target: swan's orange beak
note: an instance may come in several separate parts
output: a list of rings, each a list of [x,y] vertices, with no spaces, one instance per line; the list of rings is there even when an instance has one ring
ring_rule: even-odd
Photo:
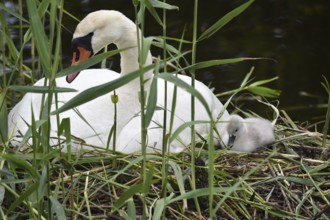
[[[77,65],[80,62],[88,59],[93,53],[90,51],[82,47],[77,47],[77,51],[73,53],[73,57],[71,66]],[[69,84],[70,83],[78,76],[80,72],[76,72],[78,73],[74,73],[67,75],[66,80]]]

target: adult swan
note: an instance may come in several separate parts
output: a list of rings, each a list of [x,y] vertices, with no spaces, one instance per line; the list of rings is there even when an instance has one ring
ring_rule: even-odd
[[[121,76],[139,69],[136,25],[121,13],[113,10],[100,10],[87,15],[77,26],[72,40],[73,56],[73,65],[95,54],[112,42],[119,48],[130,48],[121,52]],[[71,136],[83,141],[72,142],[72,147],[76,150],[90,146],[106,147],[110,130],[114,123],[114,105],[111,101],[109,94],[97,98],[76,108],[59,114],[61,119],[69,117],[71,122]],[[116,150],[125,153],[137,152],[141,149],[139,131],[140,117],[136,115],[140,112],[139,92],[140,88],[139,79],[136,79],[115,90],[119,98],[117,105],[117,142]],[[90,69],[56,79],[56,86],[77,89],[77,93],[60,93],[57,101],[60,106],[79,93],[87,89],[118,78],[120,74],[106,69]],[[11,111],[9,115],[9,131],[13,132],[14,141],[20,141],[18,135],[26,133],[31,122],[31,108],[38,113],[41,105],[41,94],[28,93],[23,98]],[[190,100],[191,95],[178,87],[174,123],[174,130],[184,123],[190,121]],[[153,117],[152,122],[148,129],[148,151],[160,150],[162,145],[161,129],[163,122],[163,111],[156,111]],[[207,102],[215,120],[223,110],[222,121],[229,116],[221,103],[203,83],[196,81],[196,88]],[[173,141],[170,147],[170,152],[182,152],[190,143],[190,129],[186,128],[179,136],[177,140]],[[216,129],[216,144],[228,143],[228,135],[224,123],[217,123]],[[211,120],[200,102],[196,99],[196,120]],[[205,137],[211,132],[209,123],[195,125],[197,135]],[[164,106],[164,81],[158,78],[158,106]],[[153,71],[149,71],[144,74],[145,89],[149,95],[151,79],[153,75]],[[51,135],[56,137],[57,129],[56,118],[51,115]],[[168,82],[169,109],[171,109],[174,85]],[[152,64],[152,58],[149,51],[146,61],[145,66]],[[185,76],[178,76],[182,80],[190,84],[192,78]],[[41,79],[34,85],[43,85],[45,79]],[[55,111],[55,103],[51,108]],[[38,120],[38,114],[34,117]]]

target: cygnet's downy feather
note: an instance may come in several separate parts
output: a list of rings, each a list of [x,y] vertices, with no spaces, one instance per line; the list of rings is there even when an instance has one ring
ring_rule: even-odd
[[[251,152],[262,146],[270,144],[275,141],[274,130],[272,122],[265,119],[259,118],[248,118],[244,119],[237,115],[232,115],[228,118],[227,131],[232,141],[233,142],[228,144],[232,146],[232,150],[244,152]]]

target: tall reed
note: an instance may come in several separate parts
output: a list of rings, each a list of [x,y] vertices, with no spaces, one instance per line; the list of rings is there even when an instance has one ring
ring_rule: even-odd
[[[299,208],[294,214],[274,208],[255,191],[249,182],[257,179],[256,185],[266,182],[275,182],[285,190],[278,177],[253,177],[264,166],[270,166],[277,161],[293,162],[287,155],[279,155],[276,150],[270,152],[267,156],[259,158],[257,164],[247,172],[241,172],[238,179],[232,174],[223,170],[226,162],[221,160],[243,160],[247,155],[223,155],[224,150],[216,150],[213,141],[213,133],[204,138],[208,140],[206,153],[196,153],[195,126],[199,122],[195,120],[195,101],[201,103],[211,117],[208,123],[212,132],[216,123],[204,98],[194,87],[195,76],[199,70],[213,66],[250,60],[251,58],[218,59],[197,62],[197,46],[200,41],[206,40],[249,7],[254,1],[250,0],[225,15],[199,35],[198,30],[198,13],[200,1],[194,0],[193,38],[187,40],[184,33],[180,39],[167,36],[167,10],[174,10],[178,7],[169,4],[165,1],[151,0],[146,1],[132,0],[135,9],[136,27],[141,29],[141,36],[137,36],[138,42],[140,69],[115,80],[82,92],[64,105],[51,112],[51,103],[55,100],[57,92],[68,92],[69,90],[56,87],[56,77],[64,76],[74,71],[79,71],[121,52],[117,50],[102,53],[74,67],[61,68],[61,47],[62,15],[67,12],[63,9],[64,1],[46,0],[29,1],[28,10],[28,19],[22,17],[22,7],[17,13],[4,9],[18,18],[20,22],[21,46],[31,43],[31,54],[35,53],[38,64],[34,67],[26,67],[23,62],[23,49],[16,46],[10,38],[8,27],[2,14],[0,18],[3,29],[1,33],[1,59],[4,66],[10,66],[13,72],[4,75],[0,97],[0,121],[7,122],[7,108],[5,101],[9,99],[9,91],[30,92],[42,92],[45,105],[40,109],[32,109],[40,118],[32,120],[30,134],[33,143],[26,154],[10,149],[7,137],[11,138],[6,123],[0,124],[2,147],[1,156],[1,185],[5,188],[9,203],[5,208],[1,207],[0,213],[4,219],[15,216],[42,219],[63,219],[69,216],[73,219],[98,217],[102,218],[119,215],[128,219],[145,218],[162,219],[176,217],[186,219],[188,214],[195,217],[212,219],[224,214],[235,219],[242,217],[249,219],[254,217],[250,207],[261,210],[269,215],[280,218],[287,216],[301,217]],[[50,146],[50,114],[55,115],[113,91],[134,79],[140,79],[141,145],[141,154],[123,155],[96,148],[88,157],[82,158],[78,155],[64,154]],[[165,101],[163,136],[163,150],[161,154],[150,154],[146,152],[148,130],[157,102],[157,79],[163,79],[165,84]],[[191,120],[174,130],[173,121],[175,116],[176,92],[169,98],[166,89],[169,82],[191,94]],[[229,99],[224,106],[228,106],[233,96],[242,91],[249,91],[262,96],[273,97],[279,95],[278,91],[262,86],[274,79],[251,82],[252,68],[238,89],[224,93]],[[168,153],[170,145],[186,127],[191,129],[191,154],[185,152],[178,155]],[[282,177],[287,181],[293,180],[307,187],[311,185],[316,186],[322,201],[327,202],[328,198],[314,177],[303,163],[297,163],[307,173],[308,182],[302,177]],[[144,37],[145,13],[150,13],[163,31],[163,36]],[[162,58],[158,57],[156,62],[149,66],[144,66],[143,59],[150,48],[155,45],[162,47]],[[57,126],[60,134],[65,134],[67,147],[71,144],[70,120],[57,118]],[[32,83],[41,76],[47,77],[43,87],[13,85],[17,76]],[[150,91],[146,93],[144,86],[144,73],[152,68],[155,72]],[[205,187],[197,187],[198,179],[198,169],[202,169],[208,176]],[[190,72],[192,79],[191,85],[186,83],[175,76],[182,71]],[[196,166],[196,159],[199,155],[208,160],[206,166]],[[188,45],[191,49],[191,53],[182,53],[182,45]],[[50,29],[46,33],[43,23],[49,22]],[[313,200],[304,209],[311,203],[314,211],[319,209]],[[167,63],[175,63],[173,70],[167,67]],[[304,199],[295,198],[294,202],[299,201],[303,207]],[[187,62],[186,56],[191,56],[191,63]],[[166,111],[167,106],[172,106],[172,111]],[[178,44],[177,48],[169,43],[173,42]],[[323,170],[324,165],[314,169]],[[170,119],[169,127],[164,122]],[[207,206],[202,200],[207,197]],[[172,99],[172,103],[167,103],[168,98]],[[191,161],[185,161],[188,155]],[[27,146],[25,137],[23,145]],[[158,15],[160,8],[163,14]],[[221,161],[224,167],[219,167]],[[326,82],[325,89],[329,87]]]

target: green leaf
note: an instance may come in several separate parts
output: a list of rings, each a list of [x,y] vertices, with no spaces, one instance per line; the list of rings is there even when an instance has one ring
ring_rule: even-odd
[[[201,189],[196,189],[183,194],[177,197],[173,198],[174,194],[172,194],[166,198],[163,198],[157,201],[155,207],[155,211],[154,215],[157,217],[153,219],[160,219],[161,214],[164,208],[165,207],[170,204],[174,202],[183,200],[195,198],[203,196],[208,196],[210,191],[209,188],[199,188]],[[223,193],[228,191],[230,189],[227,187],[215,187],[213,192],[216,193]],[[237,191],[242,189],[240,188],[236,188]]]
[[[156,109],[157,99],[157,78],[154,77],[152,81],[148,98],[148,100],[146,108],[146,112],[145,117],[146,127],[148,127],[152,119],[152,117]]]
[[[55,93],[72,92],[76,92],[77,90],[70,88],[60,87],[56,87],[51,89],[47,86],[25,86],[13,85],[8,87],[10,88],[10,89],[15,91],[31,93],[49,93],[50,91],[50,90]]]
[[[160,38],[162,37],[158,37],[154,39],[156,40],[152,42],[152,45],[162,49],[170,52],[176,54],[180,53],[179,52],[175,47],[169,44],[165,43],[165,46],[164,43],[164,39]]]
[[[164,25],[157,12],[150,2],[150,0],[146,0],[144,1],[146,8],[147,8],[149,12],[154,18],[158,23],[161,27],[162,26]],[[142,10],[141,13],[142,15]]]
[[[35,193],[37,192],[38,203],[41,202],[42,199],[44,199],[43,196],[44,196],[46,192],[49,179],[47,168],[47,166],[43,166],[42,169],[40,177],[38,183],[38,188],[37,188]]]
[[[8,116],[7,109],[6,98],[5,93],[1,92],[0,93],[0,122],[1,120],[0,127],[0,139],[4,144],[7,140],[8,136]]]
[[[8,209],[7,213],[6,214],[8,215],[21,203],[25,201],[28,197],[29,196],[36,191],[37,187],[38,187],[38,183],[37,182],[31,185],[31,186],[21,193],[21,195],[16,199],[15,200],[10,206]],[[29,203],[28,205],[30,205]]]
[[[24,135],[22,140],[20,144],[20,146],[23,146],[30,138],[34,131],[32,129],[31,125],[26,122],[24,123],[28,124],[29,128],[28,129]],[[42,125],[48,121],[46,120],[39,120],[35,122],[36,126],[34,127],[37,129]]]
[[[209,107],[207,103],[203,97],[197,90],[187,83],[186,82],[171,74],[158,74],[156,77],[164,79],[164,80],[172,82],[175,85],[188,92],[198,99],[204,107],[208,114],[211,120],[212,117],[212,114]]]
[[[40,59],[41,57],[40,61],[45,71],[46,75],[46,77],[49,77],[50,72],[51,73],[50,69],[52,65],[51,64],[51,59],[50,55],[49,44],[46,34],[44,30],[44,26],[41,22],[42,19],[39,15],[36,4],[36,1],[29,1],[29,4],[27,4],[27,7],[33,35],[36,43],[36,46]]]
[[[127,48],[123,49],[120,49],[114,50],[104,53],[94,56],[86,60],[81,62],[77,65],[73,66],[71,66],[61,71],[56,74],[56,77],[60,77],[65,76],[72,73],[81,71],[82,70],[86,69],[91,66],[96,64],[102,61],[102,60],[117,54],[127,49]]]
[[[149,1],[153,7],[158,8],[170,10],[179,10],[179,7],[177,6],[171,5],[167,3],[156,0],[149,0]]]
[[[128,215],[130,219],[134,220],[137,219],[136,212],[136,207],[134,203],[134,201],[131,197],[129,200],[128,198],[127,204],[128,202],[127,211],[127,215]]]
[[[152,119],[152,117],[157,106],[158,87],[156,86],[158,85],[157,81],[157,77],[153,77],[150,88],[148,96],[148,99],[146,109],[145,118],[144,118],[146,125],[146,127],[148,127]],[[159,65],[159,61],[157,61],[156,64],[155,71],[157,71],[156,75],[157,73],[158,75]]]
[[[262,96],[271,98],[275,98],[279,97],[279,96],[281,92],[280,90],[271,89],[266,87],[259,86],[255,87],[250,87],[249,85],[248,90],[255,94]]]
[[[126,202],[127,201],[134,195],[142,191],[144,182],[137,184],[138,185],[130,186],[126,191],[122,193],[120,197],[113,205],[114,212],[120,209]]]
[[[73,108],[83,104],[92,100],[98,97],[106,94],[124,85],[145,73],[146,72],[154,68],[154,64],[142,68],[131,73],[120,77],[119,78],[104,84],[94,87],[88,89],[83,91],[67,102],[57,110],[51,113],[52,114],[57,114]]]
[[[166,208],[167,203],[176,195],[173,193],[171,193],[168,197],[160,199],[156,202],[153,215],[153,220],[157,220],[161,219],[162,213],[165,206]]]
[[[59,126],[58,131],[58,136],[62,135],[63,131],[65,137],[66,147],[68,159],[69,163],[71,160],[71,133],[70,118],[63,118]]]
[[[275,77],[273,78],[264,80],[260,80],[256,82],[250,84],[251,87],[258,86],[271,82],[276,80],[280,77]]]
[[[148,38],[143,38],[143,44],[141,57],[141,61],[142,65],[144,65],[148,56],[150,53],[149,54],[150,48],[150,47],[154,39],[154,37],[146,37]]]
[[[233,58],[229,59],[224,59],[212,60],[200,62],[189,66],[183,69],[186,70],[193,70],[205,68],[213,66],[221,65],[226,64],[228,64],[240,62],[248,60],[252,60],[263,59],[261,58]]]
[[[8,28],[7,23],[4,17],[4,14],[2,13],[0,13],[0,23],[2,27],[0,28],[2,29],[1,32],[4,32],[5,39],[6,43],[6,45],[8,48],[10,56],[14,59],[12,60],[17,60],[19,56],[19,53],[17,49],[13,40],[14,39],[10,37],[10,32]],[[1,46],[2,48],[2,45]]]
[[[203,121],[199,120],[201,121],[193,121],[187,122],[181,125],[174,131],[170,137],[169,142],[170,143],[171,143],[176,139],[178,138],[181,132],[187,128],[193,126],[191,125],[199,124],[203,124],[210,123],[210,121]]]
[[[2,3],[0,3],[0,9],[4,11],[20,20],[21,20],[26,23],[29,23],[28,20],[27,20],[19,14],[15,12],[10,10],[11,9],[7,7]],[[2,14],[4,14],[3,11]]]
[[[34,167],[30,164],[26,162],[26,161],[19,158],[14,155],[6,154],[1,155],[2,158],[15,164],[19,167],[27,171],[28,171],[29,174],[36,179],[39,179],[39,176]]]
[[[205,39],[210,37],[229,22],[240,14],[250,6],[254,1],[255,0],[251,0],[247,2],[236,8],[230,12],[228,13],[220,19],[214,24],[204,32],[201,35],[198,40],[199,41],[201,41]]]
[[[149,193],[151,187],[150,187],[152,183],[152,179],[155,166],[155,164],[150,164],[150,167],[147,173],[146,178],[143,183],[142,192],[143,194],[144,192],[145,196]]]
[[[67,219],[67,217],[65,213],[64,209],[60,202],[55,198],[52,196],[49,197],[49,198],[51,202],[51,208],[53,213],[55,213],[57,218],[55,219]]]

